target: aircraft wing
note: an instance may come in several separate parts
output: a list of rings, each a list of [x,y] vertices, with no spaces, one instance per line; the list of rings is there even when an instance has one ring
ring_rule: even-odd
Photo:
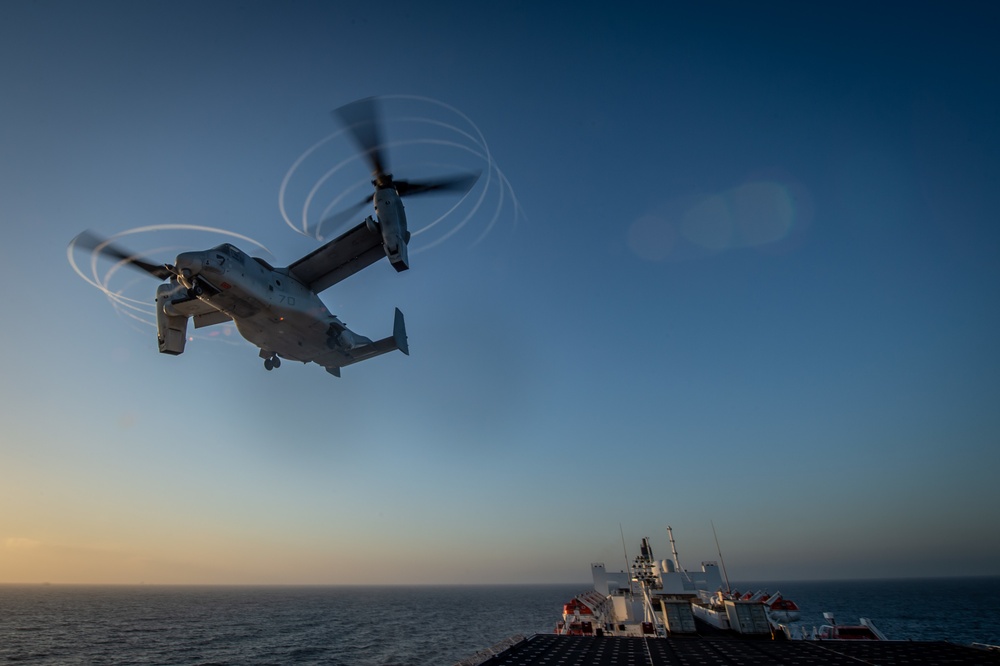
[[[386,256],[381,233],[370,230],[364,222],[289,265],[288,270],[301,282],[317,293],[341,281]]]
[[[171,306],[177,311],[184,315],[192,318],[196,329],[232,320],[229,315],[220,311],[211,305],[196,298],[187,296],[171,301]]]

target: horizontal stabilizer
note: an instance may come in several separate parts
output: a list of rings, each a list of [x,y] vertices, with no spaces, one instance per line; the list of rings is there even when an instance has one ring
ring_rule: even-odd
[[[333,350],[317,359],[316,362],[324,366],[329,373],[339,377],[341,368],[365,360],[393,351],[398,350],[409,356],[408,344],[403,313],[396,307],[394,319],[393,335],[353,348],[348,352]]]

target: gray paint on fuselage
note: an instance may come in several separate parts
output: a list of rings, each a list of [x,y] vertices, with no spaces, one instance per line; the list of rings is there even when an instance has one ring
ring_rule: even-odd
[[[331,330],[347,329],[338,318],[331,314],[318,296],[285,270],[272,268],[230,245],[226,244],[201,253],[201,265],[200,278],[211,285],[218,293],[205,293],[198,298],[232,317],[241,336],[264,351],[276,353],[286,359],[308,362],[323,356],[329,361],[350,359],[349,355],[334,352],[328,345]],[[370,342],[366,337],[356,336],[360,341]]]

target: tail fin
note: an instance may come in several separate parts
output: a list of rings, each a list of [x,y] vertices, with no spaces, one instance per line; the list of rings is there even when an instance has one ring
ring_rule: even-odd
[[[402,312],[396,307],[394,319],[393,337],[396,347],[405,354],[409,355],[408,343],[406,334],[404,318]]]

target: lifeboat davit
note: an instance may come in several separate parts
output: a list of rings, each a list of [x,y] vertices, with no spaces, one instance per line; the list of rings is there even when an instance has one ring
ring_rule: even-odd
[[[556,634],[566,635],[589,636],[594,634],[594,612],[592,608],[578,598],[574,598],[563,606],[563,621],[558,623],[555,630]]]
[[[764,602],[769,614],[773,620],[780,622],[794,622],[799,620],[801,615],[799,607],[791,600],[783,598],[780,594],[776,594]]]

